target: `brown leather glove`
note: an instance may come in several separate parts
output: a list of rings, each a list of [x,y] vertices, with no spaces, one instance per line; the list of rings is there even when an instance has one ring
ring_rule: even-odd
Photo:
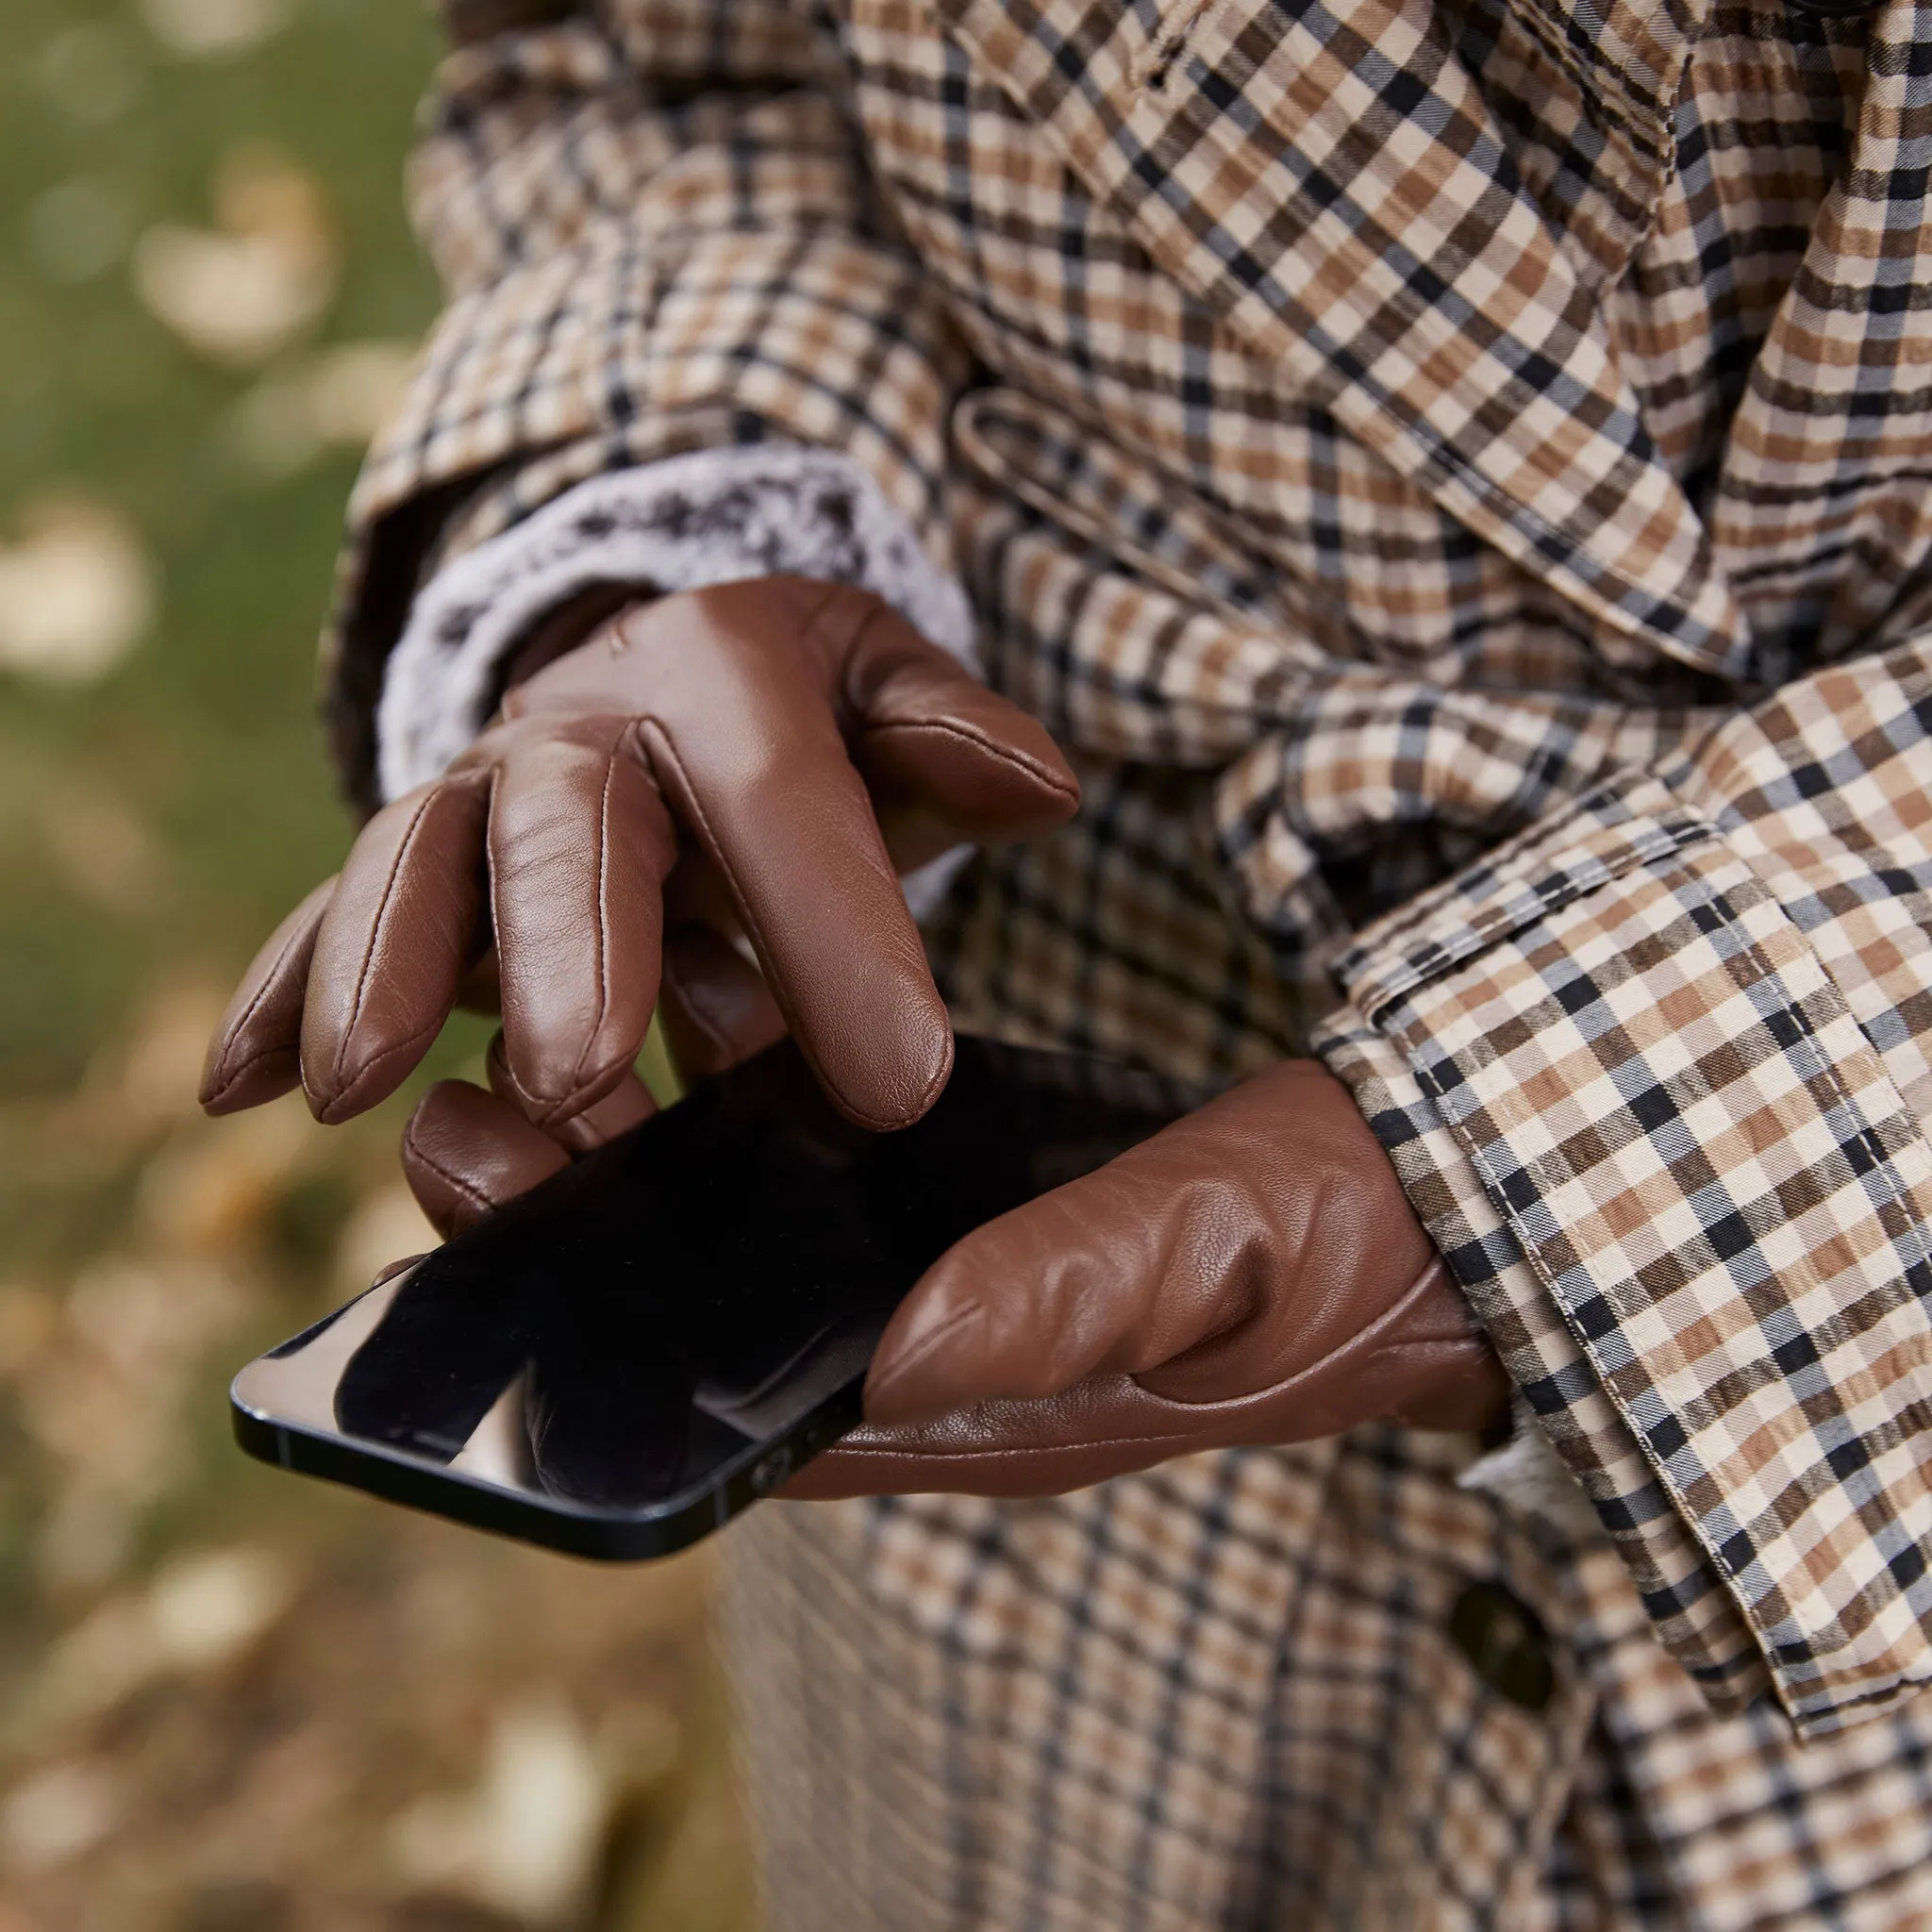
[[[1433,1429],[1482,1431],[1505,1410],[1507,1380],[1346,1088],[1316,1061],[1290,1060],[1266,1070],[1107,1165],[978,1228],[941,1257],[901,1305],[875,1352],[864,1392],[867,1425],[805,1470],[788,1493],[808,1497],[938,1490],[1008,1495],[1055,1493],[1208,1448],[1314,1441],[1384,1416]]]
[[[1267,1070],[1098,1171],[989,1224],[954,1246],[915,1286],[881,1340],[866,1387],[867,1424],[808,1466],[784,1493],[796,1498],[941,1491],[1019,1496],[1057,1493],[1204,1449],[1318,1439],[1382,1415],[1427,1427],[1480,1431],[1504,1412],[1507,1381],[1346,1089],[1316,1062],[1289,1060]],[[425,1097],[406,1136],[405,1170],[430,1217],[450,1232],[563,1166],[566,1157],[502,1097],[447,1081]],[[751,973],[715,958],[701,979],[712,995],[722,1066],[771,1030]]]
[[[633,609],[509,692],[497,721],[441,779],[393,803],[370,820],[339,878],[306,899],[258,956],[211,1045],[201,1098],[210,1112],[233,1111],[302,1085],[319,1119],[341,1121],[391,1094],[426,1051],[468,981],[493,981],[505,1024],[491,1079],[526,1118],[567,1145],[590,1146],[649,1108],[631,1069],[658,998],[666,925],[742,931],[760,961],[777,1006],[836,1106],[860,1124],[884,1129],[915,1120],[940,1092],[951,1065],[951,1030],[894,872],[955,842],[1019,839],[1059,824],[1077,807],[1077,784],[1041,725],[976,682],[869,592],[795,578],[768,578],[665,598]]]

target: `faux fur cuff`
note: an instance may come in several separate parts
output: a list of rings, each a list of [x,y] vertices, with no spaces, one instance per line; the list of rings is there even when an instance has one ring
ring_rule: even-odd
[[[582,484],[503,534],[451,561],[425,587],[388,664],[377,713],[378,768],[383,796],[391,799],[440,774],[480,731],[495,700],[503,663],[543,613],[592,584],[631,582],[646,592],[668,593],[768,575],[795,574],[862,586],[892,605],[927,638],[976,672],[971,608],[959,585],[928,558],[909,525],[864,471],[842,454],[760,443],[704,451],[604,475]]]
[[[1458,1478],[1459,1488],[1490,1493],[1516,1514],[1543,1522],[1575,1542],[1598,1541],[1603,1536],[1602,1524],[1580,1485],[1543,1436],[1530,1406],[1519,1393],[1512,1397],[1510,1439],[1472,1464]]]

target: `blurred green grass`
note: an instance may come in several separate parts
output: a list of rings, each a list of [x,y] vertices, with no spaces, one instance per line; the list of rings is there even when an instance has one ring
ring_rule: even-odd
[[[319,367],[333,347],[416,339],[437,302],[402,212],[401,163],[438,39],[417,0],[8,0],[0,11],[0,569],[50,501],[79,497],[117,516],[148,557],[158,602],[139,645],[99,681],[66,683],[0,671],[0,1932],[481,1932],[513,1926],[725,1931],[750,1924],[752,1891],[708,1635],[704,1561],[603,1574],[257,1469],[227,1442],[223,1385],[235,1365],[343,1298],[377,1261],[425,1238],[395,1181],[393,1142],[410,1098],[435,1074],[475,1066],[487,1027],[459,1024],[405,1094],[353,1128],[325,1134],[291,1103],[233,1123],[203,1123],[192,1107],[193,1064],[214,1005],[288,905],[338,863],[352,832],[321,751],[312,667],[357,453],[338,445],[264,461],[243,432],[252,403]],[[275,167],[316,192],[341,264],[326,308],[269,355],[224,366],[158,320],[140,293],[140,239],[161,225],[210,230],[224,177],[241,165]],[[473,1844],[465,1867],[449,1833],[558,1754],[575,1763],[594,1826],[570,1899],[532,1905]],[[156,21],[273,25],[223,58],[184,58]]]
[[[63,283],[35,256],[35,215],[51,192],[78,180],[109,195],[133,231],[162,219],[206,224],[211,183],[225,158],[248,143],[266,143],[321,181],[343,244],[341,282],[322,339],[413,338],[434,312],[435,291],[404,221],[399,175],[416,98],[437,50],[425,9],[395,0],[308,0],[286,31],[245,58],[200,64],[167,60],[128,11],[59,0],[8,0],[0,26],[0,524],[51,486],[79,484],[123,510],[154,548],[164,588],[158,628],[123,670],[99,689],[76,694],[8,687],[0,701],[0,954],[8,963],[0,1017],[0,1094],[41,1092],[70,1085],[148,979],[156,954],[227,971],[279,915],[291,888],[332,868],[346,835],[313,722],[312,645],[325,613],[353,456],[338,453],[282,481],[251,475],[223,435],[224,418],[252,379],[208,366],[142,309],[122,259]],[[37,816],[51,789],[92,786],[127,803],[154,834],[168,879],[143,917],[118,920],[84,901],[50,862]],[[126,104],[112,115],[86,106],[89,67]]]

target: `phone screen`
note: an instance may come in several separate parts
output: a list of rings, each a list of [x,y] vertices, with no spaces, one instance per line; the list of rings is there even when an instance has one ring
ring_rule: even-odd
[[[836,1114],[790,1041],[771,1049],[556,1176],[242,1373],[231,1391],[239,1439],[263,1457],[585,1556],[653,1556],[694,1540],[777,1484],[858,1420],[858,1393],[873,1349],[898,1302],[942,1251],[976,1225],[1100,1165],[1200,1103],[1209,1092],[1112,1063],[961,1037],[947,1089],[922,1121],[894,1134],[869,1134]]]

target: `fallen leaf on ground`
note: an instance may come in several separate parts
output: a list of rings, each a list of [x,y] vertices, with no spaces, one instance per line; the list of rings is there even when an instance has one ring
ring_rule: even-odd
[[[155,1578],[146,1596],[146,1613],[157,1653],[164,1668],[191,1672],[211,1670],[237,1657],[271,1628],[293,1598],[293,1579],[285,1561],[265,1549],[243,1547],[192,1553],[174,1559]]]
[[[108,1047],[91,1071],[83,1100],[99,1096],[104,1108],[121,1121],[125,1132],[139,1137],[178,1119],[197,1117],[200,1074],[208,1042],[225,1005],[226,990],[215,981],[197,977],[164,983],[148,997],[134,1017],[125,1041]]]
[[[194,1124],[172,1139],[143,1170],[137,1191],[141,1225],[165,1250],[191,1257],[230,1255],[251,1241],[275,1209],[292,1178],[326,1150],[326,1132],[314,1124],[298,1095],[291,1095],[242,1115]]]
[[[215,190],[215,226],[211,231],[166,222],[144,232],[132,260],[136,292],[148,311],[191,347],[212,360],[249,368],[276,354],[320,318],[334,294],[339,269],[339,247],[320,186],[304,169],[263,149],[243,149],[225,162]]]
[[[43,498],[24,514],[20,541],[0,547],[0,667],[52,684],[75,686],[94,683],[113,670],[142,639],[153,622],[157,599],[156,571],[137,532],[111,508],[80,494]]]
[[[332,291],[332,276],[275,236],[226,236],[165,223],[143,233],[135,256],[136,286],[143,306],[192,349],[214,360],[246,365],[263,360],[319,317]]]
[[[288,27],[295,13],[293,0],[142,0],[141,11],[149,29],[166,50],[179,58],[193,59],[228,58],[256,49]]]
[[[504,1710],[494,1724],[481,1779],[473,1792],[426,1796],[399,1816],[389,1836],[391,1854],[404,1876],[426,1889],[450,1892],[541,1928],[574,1922],[587,1902],[616,1794],[609,1764],[561,1701],[540,1697]]]
[[[251,1301],[243,1286],[208,1258],[168,1263],[107,1256],[85,1268],[68,1293],[62,1334],[18,1392],[18,1415],[27,1434],[46,1453],[47,1500],[35,1545],[36,1567],[43,1586],[58,1597],[92,1591],[109,1581],[126,1558],[136,1523],[193,1464],[193,1436],[184,1408],[206,1352],[247,1315]]]
[[[416,353],[411,343],[373,341],[326,348],[297,368],[267,378],[235,406],[228,431],[239,455],[254,473],[273,480],[296,474],[330,449],[359,449],[370,441],[392,413],[405,393]]]
[[[114,1829],[121,1809],[115,1778],[106,1766],[89,1763],[67,1763],[42,1770],[14,1788],[0,1806],[0,1855],[16,1871],[37,1872],[66,1862],[93,1848]]]
[[[118,1596],[102,1605],[52,1646],[16,1723],[26,1740],[61,1732],[112,1710],[147,1685],[167,1675],[205,1674],[231,1661],[267,1634],[292,1603],[296,1580],[285,1560],[268,1550],[245,1546],[178,1556],[159,1572],[144,1592]]]

